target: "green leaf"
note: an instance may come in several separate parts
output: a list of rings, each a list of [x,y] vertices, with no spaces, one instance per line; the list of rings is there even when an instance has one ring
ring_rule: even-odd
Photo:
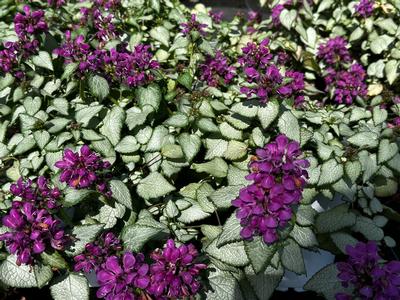
[[[163,146],[161,150],[161,155],[168,158],[173,159],[179,159],[184,157],[184,155],[182,149],[179,145],[173,144],[167,144]]]
[[[393,158],[399,151],[398,147],[396,143],[389,143],[391,142],[387,139],[384,139],[380,141],[380,142],[378,150],[378,164],[382,164],[382,163],[387,161]]]
[[[226,159],[233,160],[237,160],[242,158],[247,155],[247,146],[245,143],[233,140],[230,140],[228,144],[227,148],[224,154],[224,156]]]
[[[333,158],[323,163],[321,167],[321,173],[318,184],[319,186],[329,184],[331,184],[337,181],[342,178],[343,174],[344,174],[343,165],[337,163],[336,159]]]
[[[216,157],[223,157],[228,147],[228,141],[218,138],[214,138],[210,137],[205,139],[205,147],[207,148],[207,152],[205,156],[206,161],[207,160],[212,159]]]
[[[349,38],[349,42],[357,41],[358,40],[362,38],[364,34],[364,30],[360,27],[356,27],[354,31],[351,34]]]
[[[296,221],[299,225],[304,226],[310,226],[314,224],[314,220],[317,213],[312,207],[311,205],[300,205],[296,213]]]
[[[95,224],[91,225],[78,225],[74,227],[71,234],[74,239],[74,243],[64,252],[69,256],[75,256],[83,252],[87,243],[93,242],[98,234],[100,233],[104,226],[103,224]]]
[[[196,164],[192,164],[193,169],[200,173],[204,172],[216,177],[222,178],[227,176],[228,169],[228,165],[227,164],[222,158],[217,157],[212,160],[208,162],[204,163]]]
[[[345,292],[345,288],[342,286],[341,281],[337,278],[338,274],[338,270],[337,269],[336,264],[330,264],[322,269],[312,276],[310,280],[305,284],[304,289],[306,290],[313,291],[319,294],[323,294],[327,299],[335,299],[335,295],[340,292]]]
[[[104,205],[100,208],[99,212],[100,213],[93,218],[99,221],[97,222],[104,224],[104,229],[109,229],[114,227],[119,219],[123,217],[126,211],[126,209],[124,205],[115,202],[114,207],[108,205]]]
[[[36,142],[33,136],[31,135],[27,135],[29,136],[24,137],[22,141],[19,142],[14,150],[14,154],[15,156],[20,155],[30,150],[35,146]]]
[[[35,56],[32,57],[32,61],[34,65],[45,68],[52,71],[54,71],[51,57],[49,53],[44,51],[39,51],[39,54]]]
[[[243,138],[243,136],[242,131],[238,130],[226,122],[223,122],[219,124],[219,129],[220,131],[222,136],[227,139],[236,140],[242,140]]]
[[[362,170],[362,167],[360,162],[358,161],[347,161],[344,166],[346,175],[350,178],[351,182],[354,184],[360,175]]]
[[[33,266],[24,265],[18,266],[16,263],[16,257],[13,255],[9,255],[7,259],[2,262],[0,266],[0,281],[4,284],[16,288],[29,288],[38,287],[40,288],[44,286],[49,282],[53,275],[52,269],[48,266],[37,265]]]
[[[306,248],[310,248],[318,245],[318,243],[315,235],[313,231],[310,227],[302,227],[295,224],[292,231],[291,230],[290,236],[302,247]]]
[[[149,106],[145,106],[143,110],[137,107],[133,107],[127,110],[126,113],[126,123],[130,131],[134,129],[138,126],[144,124],[146,121],[147,117],[153,109],[152,106],[148,105]]]
[[[319,233],[335,232],[343,228],[353,226],[356,221],[356,217],[354,213],[350,212],[347,204],[342,204],[319,214],[316,219],[316,227]]]
[[[383,230],[376,225],[372,220],[366,217],[361,216],[357,216],[357,219],[355,225],[351,228],[356,232],[358,232],[364,235],[366,239],[370,240],[379,241],[383,239],[384,238],[384,234]]]
[[[109,85],[106,79],[98,75],[89,76],[88,83],[91,94],[96,97],[100,100],[102,100],[106,98],[109,94],[110,90]]]
[[[175,187],[168,182],[161,174],[157,172],[151,173],[140,181],[137,187],[137,192],[139,196],[146,200],[161,197],[166,195],[171,192],[175,190]]]
[[[181,128],[185,127],[189,124],[189,120],[186,114],[177,112],[179,113],[177,113],[169,117],[163,124],[169,126]]]
[[[285,111],[279,119],[278,123],[278,127],[281,133],[286,135],[289,139],[294,140],[300,142],[300,127],[297,119],[293,114],[293,113],[289,111]]]
[[[284,267],[289,270],[296,273],[297,274],[305,274],[305,267],[302,254],[301,249],[297,243],[291,239],[288,239],[288,244],[286,244],[284,248],[281,256],[281,260]]]
[[[15,78],[9,73],[6,73],[4,77],[0,77],[0,91],[1,91],[7,87],[14,83]]]
[[[340,250],[342,253],[346,254],[346,246],[348,245],[355,246],[355,244],[359,241],[350,235],[344,232],[337,232],[331,234],[331,239]]]
[[[370,45],[371,51],[375,54],[380,54],[387,49],[388,49],[389,45],[394,41],[394,38],[389,36],[385,34],[382,35],[377,37],[378,38],[373,39]]]
[[[125,227],[122,232],[121,237],[124,243],[124,249],[131,250],[137,252],[141,250],[141,249],[148,241],[152,240],[163,239],[169,236],[169,230],[165,225],[154,220],[149,215],[141,219],[139,215],[139,220],[135,224]]]
[[[236,217],[236,213],[235,212],[231,214],[231,215],[226,221],[222,229],[222,231],[219,237],[218,238],[216,245],[218,248],[225,245],[229,243],[241,241],[243,239],[240,235],[241,227],[239,219]]]
[[[245,244],[245,250],[247,254],[250,261],[252,267],[256,274],[264,271],[270,263],[273,257],[277,251],[277,248],[272,245],[267,245],[260,236],[252,238],[254,239],[250,241],[245,241],[244,246]]]
[[[36,144],[40,147],[38,148],[42,149],[47,145],[50,140],[50,135],[47,131],[43,130],[41,131],[35,131],[33,134],[34,140],[35,138]]]
[[[289,30],[290,30],[294,23],[297,16],[297,14],[296,10],[291,10],[283,9],[279,17],[281,24]]]
[[[206,298],[208,300],[244,300],[244,299],[240,290],[238,281],[228,272],[222,271],[211,264],[210,269],[209,281],[211,286],[211,289],[207,291]]]
[[[137,141],[135,137],[128,135],[127,135],[116,145],[115,150],[116,151],[120,153],[126,154],[135,152],[140,149],[140,145]]]
[[[129,190],[125,184],[122,181],[118,180],[112,180],[109,182],[109,186],[112,193],[112,197],[120,203],[127,207],[127,208],[132,209],[132,199]]]
[[[136,97],[138,101],[139,107],[143,110],[145,106],[149,105],[150,106],[156,111],[159,107],[162,99],[162,94],[160,88],[157,84],[150,84],[149,86],[145,87],[139,87],[136,92]]]
[[[378,170],[379,168],[377,164],[377,161],[376,154],[371,154],[368,152],[364,150],[364,151],[359,152],[359,160],[361,164],[363,172],[363,181],[364,183],[368,181]]]
[[[396,60],[391,60],[387,62],[385,66],[385,72],[388,82],[390,85],[394,83],[394,82],[397,78],[399,74],[398,72],[399,62]]]
[[[44,252],[40,254],[43,264],[44,264],[57,269],[68,269],[68,265],[64,258],[60,255],[60,253],[56,251],[51,254]]]
[[[205,212],[198,202],[192,199],[186,198],[188,199],[180,199],[176,201],[176,205],[180,210],[181,211],[180,215],[177,219],[181,222],[187,224],[201,220],[202,220],[210,216],[210,213]],[[190,207],[185,207],[187,206],[188,203]],[[186,208],[182,208],[182,206],[184,207]]]
[[[87,280],[85,276],[73,273],[69,273],[67,276],[60,281],[54,284],[50,287],[50,291],[52,296],[54,300],[84,300],[89,299],[89,286]]]
[[[283,268],[280,266],[276,269],[270,266],[264,270],[264,272],[257,274],[246,274],[248,280],[259,299],[268,299],[272,296],[282,279],[284,272]]]
[[[33,116],[40,110],[42,103],[40,97],[36,97],[32,98],[33,97],[28,97],[23,100],[23,105],[26,111],[26,113],[32,116]]]
[[[147,144],[146,151],[147,152],[153,152],[160,151],[162,147],[164,144],[168,144],[170,143],[169,138],[169,132],[167,128],[163,126],[157,126],[153,131],[150,139]],[[137,137],[138,141],[140,142],[139,138]]]
[[[169,45],[169,32],[165,27],[161,26],[158,26],[151,29],[149,33],[151,37],[160,42],[164,45],[168,47]]]
[[[359,132],[361,133],[357,133],[349,138],[348,142],[354,145],[359,147],[374,148],[378,146],[378,135],[372,132]]]
[[[194,134],[182,133],[178,138],[179,143],[186,158],[189,162],[196,156],[200,149],[201,145],[201,142],[200,137]]]
[[[91,190],[85,189],[76,189],[68,188],[64,191],[65,195],[63,205],[65,207],[71,207],[79,203],[90,196],[95,194],[95,192]]]
[[[215,240],[205,248],[205,252],[209,255],[229,265],[237,267],[242,267],[250,264],[245,251],[243,242],[238,242],[230,243],[219,248],[217,246],[217,240]]]
[[[103,121],[103,125],[100,129],[100,131],[103,135],[107,137],[114,146],[118,144],[120,140],[121,136],[121,131],[126,117],[124,109],[120,107],[116,106],[114,106],[107,114]]]
[[[213,121],[211,118],[200,118],[197,122],[197,127],[198,125],[199,129],[205,132],[213,132],[217,133],[219,132],[219,128],[218,127]]]
[[[259,101],[257,100],[246,100],[246,101],[235,103],[230,110],[240,115],[250,118],[257,116],[258,109],[258,105]]]
[[[179,75],[177,80],[178,82],[179,83],[185,87],[189,90],[191,90],[193,82],[193,78],[188,71]]]
[[[61,77],[61,80],[67,79],[67,80],[71,78],[71,77],[75,72],[78,68],[79,67],[79,63],[77,62],[73,63],[68,63],[68,64],[64,66],[64,71]]]
[[[75,120],[80,123],[81,123],[83,127],[87,127],[91,119],[95,116],[102,110],[103,106],[101,105],[95,105],[91,106],[85,107],[76,111],[75,116]]]
[[[378,107],[374,107],[373,112],[373,119],[374,123],[376,126],[384,122],[387,118],[388,114],[386,109],[381,109]]]
[[[239,194],[240,189],[244,186],[242,185],[236,185],[232,186],[233,185],[229,186],[223,187],[213,192],[209,197],[209,198],[214,204],[217,208],[226,209],[230,208],[233,205],[231,204],[232,200],[236,199]]]

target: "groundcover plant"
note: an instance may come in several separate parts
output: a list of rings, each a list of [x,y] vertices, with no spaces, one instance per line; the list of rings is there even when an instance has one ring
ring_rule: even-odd
[[[335,261],[313,275],[303,288],[331,299],[400,299],[400,265],[393,228],[398,227],[400,216],[390,200],[397,193],[400,168],[400,76],[400,1],[374,1],[292,0],[262,3],[270,17],[263,21],[257,12],[239,14],[229,21],[223,20],[222,14],[199,5],[192,10],[173,0],[16,1],[0,0],[0,157],[1,175],[0,280],[4,288],[42,288],[48,285],[54,299],[259,299],[269,299],[287,271],[305,275],[307,262],[303,257],[306,250],[317,253],[323,249],[335,255]]]

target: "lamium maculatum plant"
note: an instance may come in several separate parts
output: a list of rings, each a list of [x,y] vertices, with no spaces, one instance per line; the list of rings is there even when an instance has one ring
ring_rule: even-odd
[[[400,221],[398,207],[400,113],[399,66],[400,62],[399,31],[400,4],[396,1],[354,1],[304,0],[264,1],[262,10],[239,14],[227,21],[222,13],[198,4],[192,10],[176,0],[156,0],[16,1],[0,0],[0,269],[1,288],[5,295],[31,288],[39,293],[49,291],[53,299],[139,299],[194,299],[267,300],[293,278],[307,278],[303,289],[330,299],[400,299],[400,280],[396,228]],[[317,272],[310,265],[320,252],[331,253],[332,260]]]

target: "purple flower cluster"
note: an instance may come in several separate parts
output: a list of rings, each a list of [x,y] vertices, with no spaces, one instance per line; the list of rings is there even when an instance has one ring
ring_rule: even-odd
[[[48,27],[44,17],[44,10],[32,11],[29,6],[24,6],[23,10],[25,14],[17,13],[14,19],[14,29],[18,37],[18,41],[14,42],[8,42],[4,43],[4,49],[0,50],[0,70],[5,73],[12,72],[14,68],[18,65],[19,58],[21,57],[25,59],[36,53],[39,47],[39,42],[34,36],[47,31]],[[24,75],[23,71],[17,70],[13,73],[17,78],[21,79]]]
[[[204,29],[208,26],[205,24],[203,24],[197,21],[196,16],[197,15],[193,14],[192,13],[191,18],[188,22],[180,24],[182,28],[182,30],[181,31],[184,36],[188,36],[192,33],[196,32],[203,36],[207,35]]]
[[[247,84],[241,87],[240,91],[250,97],[255,94],[262,102],[267,102],[271,96],[278,96],[282,98],[294,97],[296,104],[300,104],[305,100],[301,93],[304,88],[304,76],[301,72],[287,71],[283,76],[277,65],[280,58],[278,55],[276,58],[276,63],[268,47],[269,43],[269,39],[265,39],[258,45],[254,43],[248,43],[242,50],[243,54],[238,60],[242,67],[246,78]]]
[[[209,13],[209,15],[212,19],[214,23],[219,24],[221,23],[223,18],[224,12],[222,11],[217,11],[211,10]]]
[[[400,299],[400,261],[391,261],[384,264],[380,263],[381,258],[378,253],[378,248],[375,242],[371,241],[367,243],[358,242],[354,247],[347,245],[346,250],[348,257],[347,262],[341,262],[337,263],[337,268],[339,272],[338,277],[341,281],[344,287],[353,287],[353,294],[340,293],[336,294],[336,300],[343,300],[361,299],[365,300],[369,299],[380,300],[395,300]]]
[[[337,103],[342,103],[351,104],[357,96],[361,97],[365,97],[367,94],[367,86],[365,82],[366,73],[363,67],[359,63],[355,63],[351,65],[349,70],[345,70],[337,71],[332,68],[328,69],[328,74],[325,78],[325,82],[327,86],[327,89],[334,89],[334,98]]]
[[[375,1],[373,0],[360,0],[358,4],[355,7],[356,13],[360,16],[365,18],[369,17],[373,14]]]
[[[36,181],[35,188],[31,180],[24,182],[20,178],[17,183],[10,186],[10,192],[21,199],[12,201],[12,207],[8,214],[3,217],[2,222],[4,226],[8,227],[10,231],[0,235],[0,240],[5,242],[11,254],[17,255],[17,265],[34,263],[36,256],[48,249],[52,248],[58,250],[63,250],[68,240],[64,232],[60,227],[60,222],[51,214],[51,210],[58,208],[59,206],[56,202],[60,195],[58,188],[50,188],[47,179],[40,177]]]
[[[90,149],[86,144],[80,148],[80,153],[74,152],[70,149],[66,149],[64,152],[63,159],[55,163],[55,166],[61,170],[60,178],[60,182],[66,182],[71,187],[77,189],[81,189],[95,187],[101,193],[111,198],[111,192],[107,185],[107,179],[109,179],[111,175],[109,172],[111,165],[108,161],[103,161],[101,157]]]
[[[271,11],[272,25],[276,27],[280,25],[281,24],[280,19],[280,15],[285,8],[284,4],[278,4],[273,7],[272,7]]]
[[[200,77],[201,80],[206,81],[209,86],[216,87],[223,83],[226,84],[230,83],[236,74],[236,68],[230,65],[228,61],[228,58],[223,55],[221,51],[216,51],[215,57],[208,56],[203,64],[200,65],[201,74]]]
[[[20,39],[23,39],[27,37],[45,32],[48,30],[48,27],[44,17],[45,12],[41,10],[35,11],[31,11],[30,6],[24,6],[23,10],[25,14],[17,13],[14,19],[14,23],[15,31]]]
[[[196,295],[201,286],[198,280],[199,274],[201,270],[206,269],[207,265],[194,262],[198,255],[196,248],[191,244],[177,247],[172,239],[167,241],[166,246],[163,250],[159,249],[155,250],[151,255],[151,257],[154,261],[150,268],[150,273],[151,281],[148,290],[150,294],[156,296],[156,299],[162,300],[167,299],[181,299]]]
[[[164,249],[157,249],[149,256],[154,262],[150,265],[146,264],[144,255],[127,252],[120,257],[114,255],[107,257],[101,265],[96,270],[97,279],[100,285],[97,295],[98,298],[105,298],[106,300],[123,299],[140,300],[142,295],[150,296],[155,300],[178,299],[186,299],[197,294],[201,286],[199,280],[201,270],[206,269],[207,265],[194,262],[198,256],[198,252],[192,244],[186,245],[176,246],[173,240],[168,240]]]
[[[30,202],[41,208],[50,209],[55,209],[59,207],[58,201],[60,196],[60,192],[58,188],[50,188],[48,180],[43,176],[39,176],[34,184],[32,180],[28,179],[25,183],[22,178],[19,178],[18,181],[10,186],[10,191],[13,195],[18,197],[25,201]]]
[[[110,40],[115,39],[118,35],[116,30],[116,26],[113,24],[114,18],[113,14],[103,15],[100,10],[96,9],[93,12],[93,24],[95,29],[97,30],[95,35],[98,40],[103,43],[105,43],[109,41]]]
[[[306,159],[301,159],[302,153],[298,143],[294,141],[289,141],[287,137],[283,135],[279,135],[276,140],[268,144],[263,148],[257,149],[256,154],[249,165],[251,173],[245,178],[254,182],[241,190],[238,198],[232,201],[232,205],[238,208],[236,215],[240,220],[242,226],[241,235],[244,239],[248,240],[257,235],[262,236],[265,243],[270,244],[274,243],[279,240],[279,230],[285,227],[291,219],[293,215],[292,206],[299,203],[301,199],[303,189],[306,184],[306,179],[308,175],[306,168],[309,167],[309,163]]]
[[[137,296],[137,288],[142,290],[148,287],[150,281],[149,270],[149,265],[144,262],[144,254],[138,254],[136,255],[127,251],[122,257],[112,256],[108,257],[106,260],[96,273],[98,282],[101,285],[96,294],[97,298],[103,298],[107,300],[114,300],[118,299],[131,300],[140,300]]]
[[[318,49],[317,57],[321,60],[328,65],[340,65],[344,63],[348,63],[352,61],[348,48],[348,44],[346,40],[342,37],[339,36],[334,38],[329,39],[326,43],[320,45]]]
[[[74,257],[75,262],[74,269],[75,272],[82,271],[88,273],[93,270],[95,271],[105,262],[106,258],[118,254],[116,253],[122,249],[121,241],[111,232],[107,232],[102,234],[99,239],[91,243],[86,244],[84,253],[81,254]]]
[[[159,68],[159,63],[152,59],[154,55],[149,51],[151,46],[140,44],[135,47],[134,51],[130,52],[123,46],[121,50],[113,49],[109,50],[93,49],[84,40],[84,36],[80,35],[73,39],[71,37],[71,32],[66,31],[66,42],[61,47],[54,50],[55,53],[65,59],[65,63],[78,63],[80,74],[83,75],[87,71],[97,72],[105,76],[110,81],[123,83],[131,87],[143,85],[154,80],[154,76],[151,74],[151,70]]]

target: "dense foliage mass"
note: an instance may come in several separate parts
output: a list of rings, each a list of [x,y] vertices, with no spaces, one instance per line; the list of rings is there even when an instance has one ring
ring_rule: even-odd
[[[240,13],[226,22],[221,12],[210,10],[199,4],[192,11],[175,0],[146,0],[30,1],[25,3],[0,0],[0,205],[2,220],[0,231],[0,280],[4,288],[41,288],[48,285],[53,299],[233,299],[268,299],[289,274],[307,274],[309,280],[303,288],[323,295],[328,299],[372,299],[395,300],[400,298],[400,263],[397,259],[396,237],[391,237],[390,227],[399,225],[400,215],[392,206],[391,197],[397,194],[400,171],[400,75],[400,2],[396,0],[376,1],[293,0],[262,2],[269,17],[263,21],[258,12]],[[305,253],[317,253],[322,249],[336,255],[336,261],[311,274]]]

